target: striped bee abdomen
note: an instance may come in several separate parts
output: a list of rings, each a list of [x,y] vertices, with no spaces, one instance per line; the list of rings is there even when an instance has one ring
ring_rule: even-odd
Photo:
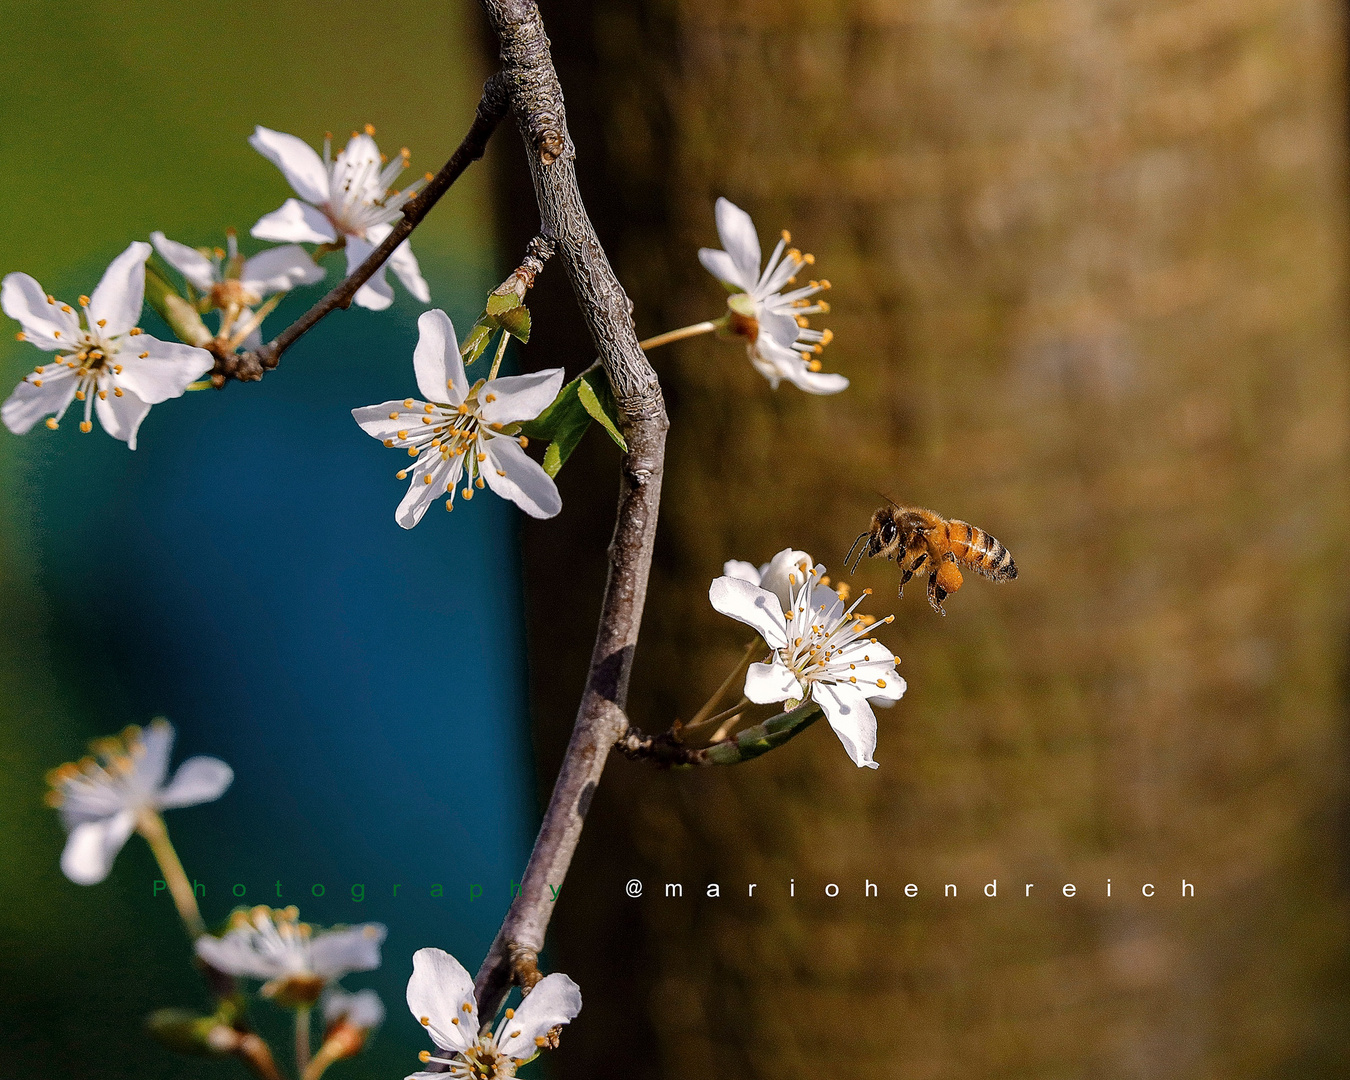
[[[966,522],[954,519],[948,522],[952,552],[960,563],[985,576],[997,581],[1016,579],[1017,570],[1010,552],[1000,541],[985,531]]]

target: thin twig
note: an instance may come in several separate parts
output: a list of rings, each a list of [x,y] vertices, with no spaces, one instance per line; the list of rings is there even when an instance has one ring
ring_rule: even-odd
[[[489,139],[508,109],[507,87],[499,72],[487,80],[472,125],[452,156],[415,199],[409,202],[388,236],[355,270],[272,341],[258,350],[237,354],[219,355],[210,381],[219,389],[229,380],[256,381],[279,363],[281,355],[303,335],[332,311],[349,306],[357,291],[378,270],[472,162],[482,157]]]
[[[554,239],[618,405],[627,448],[622,460],[619,503],[598,630],[585,689],[566,754],[517,895],[476,978],[476,997],[482,1018],[489,1023],[509,993],[514,975],[512,957],[522,950],[540,951],[554,905],[549,898],[563,882],[609,752],[628,727],[623,711],[650,571],[663,468],[667,417],[656,374],[637,343],[629,302],[591,225],[578,187],[573,162],[575,150],[567,130],[561,90],[538,9],[532,0],[481,0],[497,38],[513,109],[525,143],[544,235]]]

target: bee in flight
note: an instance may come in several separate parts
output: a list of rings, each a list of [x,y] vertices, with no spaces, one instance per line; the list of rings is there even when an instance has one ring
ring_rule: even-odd
[[[927,593],[930,604],[937,613],[945,615],[942,604],[946,597],[959,589],[963,581],[961,566],[998,582],[1016,579],[1017,570],[1011,554],[1002,543],[985,531],[961,520],[944,518],[931,510],[912,506],[902,506],[888,499],[888,504],[874,512],[869,529],[858,536],[845,559],[845,566],[857,548],[854,571],[864,555],[897,560],[901,571],[900,596],[904,585],[919,571],[928,569]]]

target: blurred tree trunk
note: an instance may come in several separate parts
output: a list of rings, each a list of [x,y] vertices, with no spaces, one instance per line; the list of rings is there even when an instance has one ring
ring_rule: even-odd
[[[853,380],[838,398],[769,390],[736,346],[702,338],[657,353],[673,417],[660,550],[634,684],[632,716],[650,730],[694,711],[737,658],[745,634],[709,609],[705,589],[726,557],[762,561],[784,546],[801,546],[834,568],[883,493],[983,525],[1013,549],[1022,577],[1003,587],[970,578],[939,619],[915,589],[896,602],[893,566],[864,565],[856,585],[872,585],[911,690],[882,720],[876,774],[855,770],[824,723],[770,757],[732,770],[664,775],[618,760],[601,789],[558,922],[557,964],[582,983],[588,1018],[565,1037],[561,1072],[574,1076],[1237,1077],[1346,1075],[1343,663],[1346,643],[1346,248],[1341,8],[1323,0],[949,3],[593,0],[544,4],[579,145],[581,181],[647,334],[718,314],[722,292],[697,266],[695,248],[716,243],[711,202],[722,193],[752,213],[766,241],[787,226],[834,285],[826,366]],[[595,437],[563,475],[564,517],[527,530],[542,778],[554,775],[587,657],[614,491],[594,478],[613,453]],[[576,368],[590,360],[558,274],[535,301],[542,347]],[[632,876],[648,883],[644,900],[622,896]],[[684,901],[659,896],[664,881],[684,882]]]

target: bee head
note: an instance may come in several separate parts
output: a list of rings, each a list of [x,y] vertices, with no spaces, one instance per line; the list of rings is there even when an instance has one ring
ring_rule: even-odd
[[[869,531],[869,538],[867,553],[869,557],[882,556],[889,559],[894,558],[899,549],[899,542],[902,538],[900,528],[896,518],[896,509],[888,505],[880,508],[874,513]]]

